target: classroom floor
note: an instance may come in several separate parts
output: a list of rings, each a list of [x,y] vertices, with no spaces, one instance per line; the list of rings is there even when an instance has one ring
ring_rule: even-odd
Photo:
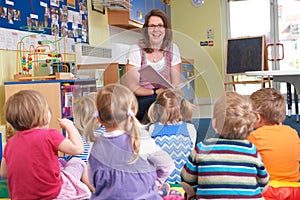
[[[1,200],[5,200],[9,199],[9,194],[7,188],[7,180],[3,179],[0,179],[0,198]]]

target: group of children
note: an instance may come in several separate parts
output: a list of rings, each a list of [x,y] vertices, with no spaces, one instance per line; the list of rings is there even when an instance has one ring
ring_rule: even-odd
[[[163,183],[190,185],[196,199],[264,199],[263,194],[267,189],[270,180],[298,182],[299,175],[300,142],[297,131],[288,126],[282,124],[286,115],[285,97],[273,88],[263,88],[255,92],[248,98],[235,92],[226,92],[215,102],[212,121],[212,125],[216,133],[214,137],[207,138],[196,144],[197,131],[191,122],[194,105],[185,99],[181,91],[173,89],[166,89],[158,95],[156,100],[150,107],[148,113],[150,126],[142,125],[137,119],[138,103],[134,94],[126,87],[119,84],[108,84],[98,91],[82,98],[74,107],[74,123],[67,119],[57,119],[62,128],[66,130],[67,138],[58,131],[48,127],[51,116],[51,112],[45,97],[35,90],[20,91],[9,98],[5,105],[6,120],[17,132],[6,144],[1,165],[1,177],[8,178],[8,189],[12,199],[160,199],[170,199],[169,193],[161,194]],[[58,159],[58,151],[68,155],[75,155],[68,161]]]

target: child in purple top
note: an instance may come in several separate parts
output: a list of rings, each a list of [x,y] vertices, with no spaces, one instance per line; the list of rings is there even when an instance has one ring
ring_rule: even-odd
[[[174,169],[174,164],[168,154],[160,149],[150,137],[148,132],[144,130],[135,116],[137,111],[138,105],[135,95],[126,87],[118,84],[111,84],[105,86],[97,93],[96,104],[98,115],[97,120],[105,127],[106,132],[98,136],[91,150],[88,162],[89,168],[89,180],[95,186],[95,191],[92,195],[91,199],[123,199],[145,199],[149,200],[162,199],[158,193],[158,186],[163,183]]]

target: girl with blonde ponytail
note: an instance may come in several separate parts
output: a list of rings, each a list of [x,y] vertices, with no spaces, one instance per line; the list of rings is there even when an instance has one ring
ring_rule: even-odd
[[[91,199],[161,199],[158,193],[158,185],[164,182],[165,180],[174,169],[174,165],[169,155],[158,147],[156,145],[154,141],[140,123],[135,116],[137,112],[138,106],[137,100],[134,94],[126,87],[119,84],[109,84],[100,89],[96,98],[97,118],[100,124],[104,126],[106,131],[102,134],[98,135],[94,144],[91,150],[90,156],[88,160],[89,172],[89,179],[95,188],[95,192],[92,195]]]

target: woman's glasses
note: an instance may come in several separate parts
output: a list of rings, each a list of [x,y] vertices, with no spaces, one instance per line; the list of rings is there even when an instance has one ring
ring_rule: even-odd
[[[151,30],[154,30],[156,28],[159,30],[161,30],[165,28],[163,24],[153,25],[155,24],[151,24],[147,26],[149,27],[148,28]]]

